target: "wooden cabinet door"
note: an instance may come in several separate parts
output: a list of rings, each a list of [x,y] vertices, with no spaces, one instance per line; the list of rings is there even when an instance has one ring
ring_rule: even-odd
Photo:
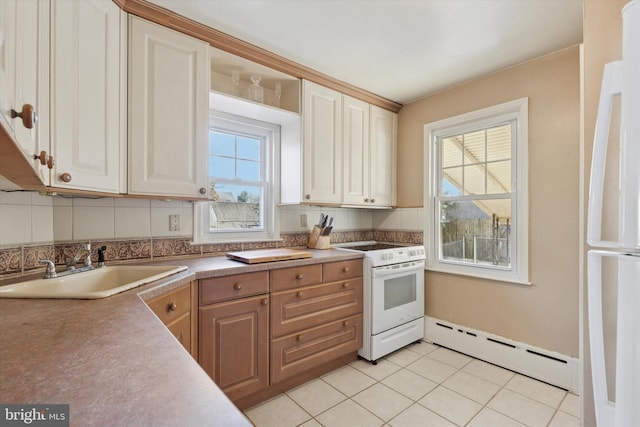
[[[110,0],[87,0],[83,1],[51,1],[51,92],[50,129],[52,150],[55,162],[51,185],[57,187],[91,190],[116,193],[120,192],[121,156],[125,155],[124,150],[126,122],[122,113],[126,110],[125,74],[121,67],[124,60],[121,56],[121,30],[126,23],[119,7]]]
[[[303,85],[303,194],[302,202],[307,203],[324,203],[337,204],[341,203],[342,182],[342,95],[338,92],[304,80]]]
[[[130,18],[129,89],[129,194],[171,195],[199,198],[207,198],[207,170],[209,63],[208,57],[209,47],[207,43],[133,16]]]
[[[239,399],[267,387],[269,383],[269,295],[259,296],[205,306],[199,308],[199,363],[231,400]]]
[[[370,107],[368,103],[343,95],[343,177],[343,186],[342,203],[349,205],[369,205],[369,183],[370,179],[369,156],[369,138],[370,122],[369,115]]]
[[[272,340],[271,349],[271,380],[273,384],[311,369],[328,361],[357,350],[362,347],[363,340],[362,319],[362,314],[352,316],[280,338]]]
[[[271,298],[271,336],[276,337],[299,331],[362,312],[363,308],[362,277],[353,279],[284,291],[272,293]]]
[[[370,156],[370,204],[377,206],[392,206],[396,205],[396,146],[397,124],[397,114],[383,109],[376,106],[371,106]]]

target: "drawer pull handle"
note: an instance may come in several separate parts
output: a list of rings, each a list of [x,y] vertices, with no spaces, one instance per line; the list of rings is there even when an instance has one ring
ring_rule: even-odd
[[[349,272],[349,268],[350,267],[346,266],[343,268],[343,272],[345,273]]]
[[[302,273],[299,273],[296,275],[296,279],[301,280],[303,278],[303,274]]]
[[[262,305],[267,305],[268,303],[268,298],[264,298],[261,302]]]
[[[298,342],[302,342],[304,338],[303,337],[302,335],[298,335],[296,338],[296,339]]]
[[[344,321],[343,324],[344,328],[345,327],[349,326],[349,322],[348,321]]]
[[[344,282],[346,283],[343,283],[343,288],[345,288],[345,289],[349,287],[349,283],[348,282]]]
[[[171,302],[168,307],[170,311],[176,311],[177,309],[177,304],[175,302]]]
[[[234,289],[237,290],[241,290],[242,288],[242,284],[240,283],[235,283],[234,285]]]
[[[303,293],[302,291],[298,291],[297,294],[296,294],[298,298],[299,298],[303,297]]]

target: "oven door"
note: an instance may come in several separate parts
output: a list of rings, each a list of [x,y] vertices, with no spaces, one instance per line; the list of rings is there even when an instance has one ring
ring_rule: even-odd
[[[423,260],[372,268],[371,286],[372,298],[372,334],[374,335],[424,316],[424,268],[425,264]]]

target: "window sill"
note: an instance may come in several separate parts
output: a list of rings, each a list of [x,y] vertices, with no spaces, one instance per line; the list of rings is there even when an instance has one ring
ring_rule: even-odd
[[[439,268],[427,267],[426,266],[425,271],[455,275],[478,279],[519,285],[530,286],[533,284],[529,281],[525,281],[514,277],[498,277],[494,275],[488,274],[469,273]]]
[[[248,238],[244,239],[238,238],[225,239],[215,240],[196,240],[189,242],[192,246],[199,245],[224,244],[243,243],[250,243],[273,242],[283,242],[283,238],[277,237],[279,238]]]

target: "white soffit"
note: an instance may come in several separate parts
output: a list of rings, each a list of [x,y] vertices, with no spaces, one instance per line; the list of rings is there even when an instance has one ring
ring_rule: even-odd
[[[394,101],[405,104],[429,94],[559,49],[582,42],[582,0],[149,0],[153,3],[328,75]]]

